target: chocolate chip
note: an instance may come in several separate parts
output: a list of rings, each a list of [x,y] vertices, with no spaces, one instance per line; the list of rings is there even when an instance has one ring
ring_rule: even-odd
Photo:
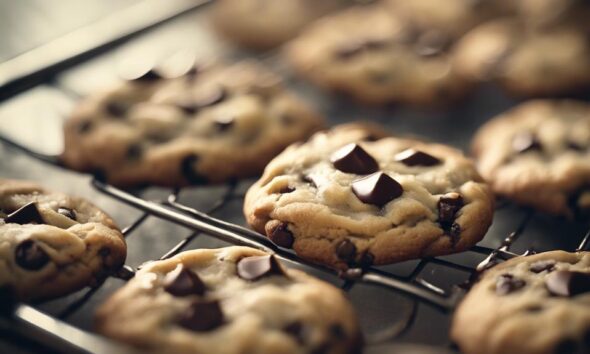
[[[556,271],[548,275],[545,280],[546,285],[551,294],[559,296],[570,297],[585,293],[590,292],[590,273],[586,273],[573,271],[560,270],[562,271]]]
[[[362,267],[368,267],[372,265],[373,265],[375,256],[368,251],[366,251],[362,253],[359,260],[359,265]]]
[[[164,290],[177,297],[182,297],[192,295],[204,295],[206,291],[206,287],[198,275],[191,270],[181,265],[179,265],[171,272],[167,274],[164,280]]]
[[[105,108],[107,113],[112,116],[117,118],[121,118],[125,116],[128,111],[130,107],[128,103],[113,101],[115,102],[110,102],[106,104]]]
[[[531,272],[538,273],[545,271],[549,271],[550,272],[554,270],[556,262],[552,260],[540,260],[542,261],[537,261],[533,263],[531,263],[529,269]]]
[[[464,203],[463,197],[458,193],[454,192],[450,192],[440,197],[438,203],[438,213],[439,223],[444,226],[445,225],[451,226],[449,225],[454,222],[456,213],[463,207]]]
[[[76,221],[76,212],[72,209],[64,207],[59,207],[57,211],[57,213],[58,213],[72,220]]]
[[[279,263],[273,255],[265,255],[263,256],[254,256],[241,259],[237,264],[237,274],[243,279],[252,281],[257,280],[263,277],[271,276],[275,275],[284,276],[285,274]]]
[[[179,324],[183,327],[194,331],[203,332],[212,330],[220,326],[224,323],[224,317],[219,302],[215,300],[203,300],[199,299],[192,302],[189,308],[182,316],[179,321]]]
[[[499,295],[506,295],[522,288],[526,285],[526,282],[522,280],[517,278],[510,274],[502,274],[497,278],[496,285],[496,293]]]
[[[398,162],[401,162],[408,166],[432,166],[442,163],[439,159],[421,151],[416,150],[412,149],[407,149],[395,155],[394,160]]]
[[[126,154],[127,159],[132,161],[136,161],[140,159],[143,153],[143,150],[140,144],[133,144],[128,147]]]
[[[149,82],[159,80],[163,78],[156,70],[152,68],[146,71],[140,75],[129,79],[132,81],[147,82]]]
[[[356,247],[354,243],[349,240],[345,239],[337,243],[335,247],[338,258],[344,261],[348,262],[353,260],[355,256],[356,252]]]
[[[89,132],[93,127],[93,122],[88,120],[83,120],[85,121],[80,122],[77,129],[79,133],[84,134]]]
[[[232,116],[221,116],[216,119],[215,120],[215,125],[218,131],[220,132],[224,132],[230,129],[234,124],[234,117]]]
[[[362,175],[376,172],[379,168],[378,164],[374,158],[363,149],[360,145],[353,143],[344,146],[332,154],[330,159],[335,168],[346,173],[353,173]]]
[[[199,174],[196,170],[196,164],[198,161],[198,155],[187,155],[181,162],[180,170],[182,174],[185,178],[190,184],[203,184],[207,183],[207,178]]]
[[[294,238],[292,234],[288,229],[288,224],[284,223],[281,223],[272,230],[268,236],[271,241],[279,246],[286,248],[291,248],[294,242]]]
[[[576,342],[572,339],[564,339],[558,343],[553,352],[555,354],[574,354],[576,351],[578,346]]]
[[[542,150],[542,147],[540,143],[537,139],[531,132],[526,131],[518,134],[514,136],[512,142],[512,146],[513,150],[519,153],[524,153],[530,151],[538,150]]]
[[[396,181],[383,172],[378,172],[357,180],[352,183],[352,190],[359,200],[360,200],[364,203],[371,204],[381,207],[403,194],[403,187]]]
[[[14,223],[23,225],[26,224],[43,224],[44,220],[38,210],[37,206],[35,202],[30,202],[7,216],[5,219],[5,224]]]
[[[222,86],[213,86],[206,91],[202,92],[199,96],[194,99],[195,106],[199,108],[203,108],[215,105],[223,101],[227,98],[228,94],[227,90]]]
[[[300,343],[304,343],[303,332],[303,325],[300,321],[296,321],[289,324],[283,328],[283,331],[296,338],[296,340]]]
[[[28,270],[38,270],[44,267],[48,263],[50,259],[46,252],[33,240],[26,240],[17,245],[15,252],[15,260],[18,265],[22,268]]]
[[[363,43],[357,42],[348,42],[338,47],[334,53],[336,58],[342,60],[347,60],[359,54],[363,51],[364,47]]]
[[[433,56],[441,54],[450,44],[450,39],[440,31],[430,30],[420,35],[417,40],[415,45],[415,49],[416,53],[422,56]]]

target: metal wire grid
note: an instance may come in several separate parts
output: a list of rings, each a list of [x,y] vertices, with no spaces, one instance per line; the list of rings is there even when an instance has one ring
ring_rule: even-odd
[[[164,251],[159,259],[166,259],[172,257],[187,248],[191,242],[201,235],[206,234],[232,244],[248,246],[273,254],[280,259],[287,262],[307,266],[338,277],[343,280],[341,288],[347,292],[359,283],[377,285],[386,290],[402,293],[413,301],[411,306],[402,318],[368,338],[367,343],[379,343],[392,340],[404,334],[414,323],[419,303],[425,303],[444,313],[451,311],[480,272],[497,263],[521,255],[535,252],[531,249],[522,254],[517,254],[510,251],[510,247],[523,233],[535,212],[527,208],[514,230],[506,236],[499,247],[495,248],[476,246],[467,251],[482,256],[483,260],[475,268],[444,259],[436,258],[422,258],[408,275],[400,276],[376,267],[350,269],[344,273],[309,262],[300,258],[291,251],[278,247],[264,236],[244,227],[213,217],[214,213],[224,207],[230,202],[243,200],[244,194],[236,192],[236,183],[227,184],[221,197],[206,211],[201,211],[179,202],[180,189],[172,190],[165,200],[146,200],[141,197],[141,191],[134,193],[116,188],[99,179],[94,178],[91,183],[95,189],[119,201],[142,211],[141,215],[121,231],[125,237],[130,237],[141,224],[151,216],[184,226],[193,231],[173,247]],[[444,290],[422,278],[421,273],[429,263],[439,267],[447,267],[467,273],[469,278],[465,283],[454,286],[449,290]],[[88,302],[104,283],[103,281],[87,290],[56,316],[58,320],[66,320]],[[61,167],[56,157],[39,154],[7,138],[0,135],[0,141],[42,161]],[[134,269],[126,265],[110,276],[125,280],[131,279],[135,273]],[[588,230],[577,247],[576,251],[587,249],[590,239],[590,230]],[[46,329],[55,336],[55,340],[65,340],[58,331]],[[498,204],[497,209],[504,209],[509,203],[505,201]],[[86,350],[94,350],[94,348],[82,348]],[[19,312],[12,313],[18,317]]]

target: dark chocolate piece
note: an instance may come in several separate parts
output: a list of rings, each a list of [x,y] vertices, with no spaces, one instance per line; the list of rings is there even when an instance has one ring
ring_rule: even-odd
[[[458,193],[454,192],[450,192],[445,194],[439,198],[438,205],[439,223],[444,226],[452,224],[455,220],[455,216],[458,211],[463,207],[464,203],[463,197]]]
[[[497,278],[496,285],[496,293],[499,295],[506,295],[513,292],[517,291],[522,288],[526,285],[525,281],[517,278],[510,274],[502,274]]]
[[[379,167],[377,161],[359,145],[354,143],[351,143],[339,149],[331,155],[330,159],[335,168],[346,173],[353,173],[361,175],[368,174],[378,171]]]
[[[207,183],[207,178],[199,174],[196,170],[196,164],[198,161],[198,155],[187,155],[181,162],[181,166],[180,166],[182,174],[185,178],[190,184],[203,184]]]
[[[224,318],[221,307],[218,301],[214,300],[204,300],[200,299],[192,302],[189,308],[182,316],[179,321],[179,323],[182,327],[199,332],[204,332],[212,330],[220,326],[224,323]]]
[[[136,143],[135,144],[131,144],[128,148],[126,154],[126,158],[131,161],[135,161],[139,160],[142,156],[143,155],[143,151],[142,146]]]
[[[356,252],[356,247],[354,243],[349,240],[345,239],[337,243],[335,247],[337,257],[342,260],[348,262],[353,260],[355,256]]]
[[[285,274],[279,263],[273,255],[266,255],[262,256],[255,256],[243,258],[237,263],[237,274],[243,279],[253,281],[264,277],[276,275],[280,276],[284,276]]]
[[[20,267],[24,269],[33,271],[38,270],[42,268],[48,263],[50,259],[47,253],[33,240],[28,239],[22,242],[16,247],[14,256],[16,262]]]
[[[286,248],[291,248],[294,242],[294,238],[292,234],[288,229],[288,223],[281,223],[272,230],[268,236],[271,241],[279,246]]]
[[[183,265],[179,265],[171,272],[167,274],[164,280],[164,289],[169,293],[175,296],[182,297],[192,295],[204,295],[206,291],[206,287],[198,275]]]
[[[413,149],[407,149],[395,155],[394,159],[398,162],[401,162],[408,166],[432,166],[442,163],[439,159],[424,152]]]
[[[542,261],[537,261],[531,264],[530,265],[529,269],[531,272],[538,273],[545,271],[549,271],[550,272],[554,270],[556,262],[553,260],[540,260]]]
[[[355,181],[352,184],[352,191],[363,203],[372,204],[381,207],[403,194],[403,187],[396,181],[383,172],[378,172]]]
[[[14,223],[23,225],[26,224],[43,224],[44,222],[42,217],[37,208],[36,202],[30,202],[7,216],[5,219],[5,224]]]
[[[545,280],[547,288],[552,294],[558,296],[571,297],[589,292],[590,292],[590,273],[579,272],[575,271],[559,270],[561,271],[556,271],[548,275]]]

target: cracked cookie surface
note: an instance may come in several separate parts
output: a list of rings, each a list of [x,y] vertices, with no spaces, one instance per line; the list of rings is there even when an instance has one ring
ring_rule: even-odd
[[[65,147],[62,159],[65,165],[74,169],[103,175],[110,183],[120,186],[132,186],[150,184],[168,186],[181,186],[190,184],[219,183],[255,175],[261,172],[267,162],[289,144],[305,138],[322,125],[322,120],[315,112],[283,86],[280,78],[253,61],[245,61],[232,65],[223,64],[195,67],[182,76],[171,79],[163,78],[161,73],[153,69],[111,90],[90,97],[82,101],[65,125]]]
[[[568,100],[537,100],[524,103],[494,118],[479,129],[473,140],[473,151],[476,157],[478,168],[483,177],[489,181],[494,191],[521,204],[531,206],[542,211],[559,215],[587,217],[590,209],[590,105],[584,102]]]
[[[7,291],[18,299],[28,301],[52,298],[67,294],[99,281],[110,272],[119,268],[124,262],[126,255],[126,245],[122,235],[113,222],[108,216],[86,200],[44,190],[36,184],[30,182],[0,179],[0,288]]]
[[[168,260],[151,262],[141,269],[132,280],[102,305],[97,312],[97,328],[100,333],[134,345],[150,353],[172,352],[177,353],[218,353],[222,354],[243,353],[329,353],[333,354],[360,353],[361,338],[354,311],[340,289],[293,269],[285,269],[275,257],[255,249],[244,247],[217,248],[186,251]]]
[[[550,251],[530,256],[514,258],[492,268],[485,272],[480,280],[469,292],[456,311],[451,330],[451,336],[465,354],[530,354],[587,353],[590,349],[590,252],[569,253],[562,251]]]
[[[492,220],[494,200],[489,187],[484,183],[470,160],[457,150],[443,145],[385,136],[382,128],[357,124],[337,126],[330,131],[317,133],[305,143],[290,146],[267,166],[263,175],[247,192],[244,207],[245,218],[254,229],[266,235],[279,246],[291,248],[301,257],[338,268],[360,265],[384,264],[422,257],[441,255],[465,250],[479,241],[484,235]]]

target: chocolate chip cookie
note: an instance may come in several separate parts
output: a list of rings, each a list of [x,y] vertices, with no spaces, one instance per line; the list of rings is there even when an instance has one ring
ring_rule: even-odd
[[[44,190],[36,184],[22,181],[0,179],[0,289],[24,301],[32,301],[57,297],[80,289],[101,280],[110,272],[119,268],[124,262],[126,255],[126,245],[122,235],[113,222],[108,216],[86,200]]]
[[[516,258],[496,266],[484,273],[480,281],[469,292],[456,311],[451,330],[451,336],[465,354],[580,354],[590,352],[590,252],[569,253],[562,251],[552,251],[530,256]]]
[[[140,270],[130,282],[111,297],[97,312],[96,327],[100,333],[155,353],[333,353],[360,353],[361,337],[353,309],[339,289],[296,270],[285,269],[275,257],[255,249],[244,247],[229,247],[218,249],[203,249],[184,252],[168,260],[152,262]]]
[[[460,152],[447,146],[394,137],[383,137],[383,130],[351,124],[337,127],[330,131],[317,133],[308,142],[290,146],[267,166],[261,179],[252,186],[246,195],[244,211],[248,223],[256,230],[265,234],[280,247],[293,248],[300,257],[341,269],[350,266],[378,265],[422,257],[442,255],[465,250],[482,239],[492,220],[494,200],[491,191],[478,174],[472,162]]]
[[[437,104],[449,102],[463,96],[471,85],[468,81],[463,79],[452,66],[449,52],[454,41],[453,35],[446,28],[421,27],[410,18],[384,4],[379,3],[372,5],[356,6],[338,13],[326,16],[313,24],[287,46],[286,54],[293,67],[303,76],[323,88],[346,94],[363,102],[377,104],[396,102],[415,104]]]
[[[590,42],[588,34],[577,26],[569,22],[543,30],[534,30],[527,28],[524,22],[513,19],[500,19],[482,25],[469,32],[457,45],[454,59],[455,68],[466,77],[475,80],[495,82],[512,94],[520,96],[546,96],[567,94],[590,87]]]
[[[478,168],[483,177],[489,181],[494,191],[521,204],[533,207],[542,211],[558,215],[588,217],[590,210],[590,104],[569,100],[535,100],[520,105],[496,117],[480,128],[473,141],[473,152],[476,157]]]
[[[253,61],[245,61],[231,65],[213,65],[193,68],[179,78],[165,78],[160,71],[153,69],[109,91],[92,96],[82,101],[65,125],[65,147],[62,162],[73,169],[101,174],[112,184],[120,186],[150,184],[168,186],[221,182],[259,174],[269,160],[291,143],[305,138],[322,125],[322,119],[309,106],[283,87],[280,78]]]
[[[215,29],[230,40],[243,46],[258,49],[267,49],[278,45],[295,36],[303,27],[317,18],[336,8],[345,1],[338,0],[219,0],[214,3],[212,11],[212,23]]]

